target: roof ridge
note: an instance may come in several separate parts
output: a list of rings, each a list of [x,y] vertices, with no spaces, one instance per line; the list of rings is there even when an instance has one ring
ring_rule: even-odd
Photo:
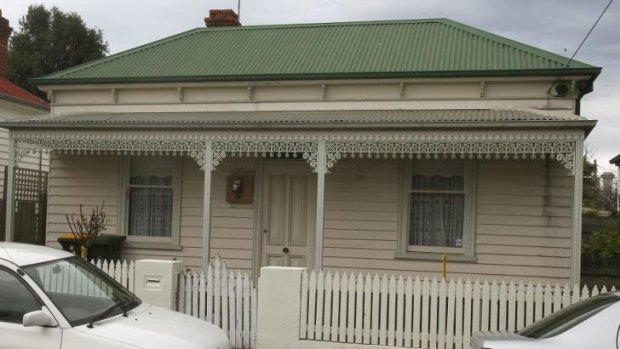
[[[421,23],[430,22],[440,22],[448,18],[437,18],[415,19],[376,20],[354,21],[324,22],[292,23],[272,24],[263,24],[251,25],[233,26],[211,27],[201,27],[195,29],[205,31],[229,31],[275,29],[302,28],[315,27],[327,27],[350,26],[365,26],[380,25],[403,24]]]

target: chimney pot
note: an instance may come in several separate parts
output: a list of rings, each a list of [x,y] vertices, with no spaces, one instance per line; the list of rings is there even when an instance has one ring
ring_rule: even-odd
[[[8,70],[8,41],[12,31],[12,29],[9,25],[8,19],[2,17],[2,12],[0,9],[0,78],[7,78]]]
[[[235,26],[241,26],[238,15],[231,9],[213,9],[209,11],[209,16],[204,19],[207,27]]]

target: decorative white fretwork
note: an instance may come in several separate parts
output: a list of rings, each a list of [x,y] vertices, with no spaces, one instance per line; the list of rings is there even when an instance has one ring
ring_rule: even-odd
[[[185,154],[193,158],[199,165],[204,162],[205,141],[201,139],[181,139],[174,137],[158,136],[134,137],[122,135],[103,137],[99,137],[86,135],[78,136],[62,137],[54,135],[31,135],[27,137],[18,135],[14,137],[16,141],[15,150],[15,159],[18,163],[25,155],[39,151],[50,152],[58,152],[66,154],[83,155],[119,154],[124,155],[180,155]]]
[[[92,132],[48,131],[25,132],[15,131],[9,136],[15,140],[15,157],[17,162],[28,153],[42,151],[53,151],[69,154],[168,155],[183,155],[191,157],[204,170],[206,156],[212,156],[212,171],[216,168],[225,157],[246,156],[281,158],[304,158],[317,173],[318,142],[325,142],[325,171],[329,171],[339,159],[346,157],[364,158],[459,158],[496,159],[555,159],[572,172],[575,168],[576,144],[583,139],[583,132],[477,132],[448,133],[434,132],[369,132],[365,133],[345,132],[251,133],[208,133],[106,132]],[[212,154],[206,154],[206,142],[212,142]]]
[[[309,141],[287,140],[280,136],[273,140],[261,140],[265,137],[244,137],[240,136],[235,140],[231,136],[185,135],[143,134],[81,134],[77,133],[53,134],[35,133],[37,134],[17,134],[10,136],[16,140],[15,147],[16,163],[28,154],[41,151],[77,155],[102,155],[106,154],[129,155],[185,155],[191,157],[204,171],[206,141],[214,138],[220,140],[213,142],[212,163],[211,170],[215,170],[222,160],[228,156],[257,156],[276,158],[295,158],[300,157],[306,160],[316,172],[317,143]]]
[[[453,141],[452,142],[428,141],[386,142],[327,142],[326,146],[327,158],[326,166],[329,171],[339,159],[348,157],[355,158],[384,158],[435,159],[443,158],[476,159],[544,159],[548,158],[557,160],[572,173],[574,168],[576,140],[548,141],[515,140],[493,141]]]
[[[227,141],[223,142],[213,142],[213,168],[217,167],[222,160],[229,154],[232,156],[246,156],[278,158],[296,158],[300,156],[309,163],[316,173],[317,161],[317,143],[308,141]]]

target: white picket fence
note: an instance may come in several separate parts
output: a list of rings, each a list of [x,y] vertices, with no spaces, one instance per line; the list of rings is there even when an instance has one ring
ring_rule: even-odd
[[[177,310],[210,322],[221,328],[229,335],[233,348],[254,348],[256,341],[256,333],[257,291],[252,279],[245,273],[231,271],[217,258],[213,265],[209,265],[206,271],[197,272],[191,271],[180,274],[179,279],[179,288],[177,306]]]
[[[119,261],[93,260],[90,262],[106,273],[130,291],[133,292],[135,291],[135,265],[133,261],[128,262],[126,261]]]
[[[415,348],[469,348],[471,335],[480,331],[516,331],[545,316],[578,301],[608,291],[604,288],[599,291],[595,286],[590,293],[587,287],[554,286],[537,284],[484,282],[476,282],[456,280],[443,281],[415,278],[351,275],[335,273],[303,273],[302,287],[300,339],[346,343],[371,344]]]

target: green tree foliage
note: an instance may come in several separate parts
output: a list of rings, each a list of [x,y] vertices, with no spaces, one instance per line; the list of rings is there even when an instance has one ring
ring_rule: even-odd
[[[595,162],[590,161],[588,154],[585,154],[583,158],[583,195],[582,206],[589,208],[599,208],[601,205],[601,189],[599,180],[598,175],[598,171],[597,166]]]
[[[613,220],[599,231],[592,234],[587,241],[583,241],[582,252],[584,260],[587,264],[606,270],[620,270],[620,217],[616,216]]]
[[[27,79],[44,76],[54,72],[72,67],[104,56],[108,51],[108,45],[104,40],[101,30],[87,28],[81,17],[76,13],[65,13],[54,7],[48,9],[41,5],[30,5],[27,14],[19,20],[19,31],[13,34],[9,47],[9,67],[8,71],[9,79],[26,90],[44,97]]]

